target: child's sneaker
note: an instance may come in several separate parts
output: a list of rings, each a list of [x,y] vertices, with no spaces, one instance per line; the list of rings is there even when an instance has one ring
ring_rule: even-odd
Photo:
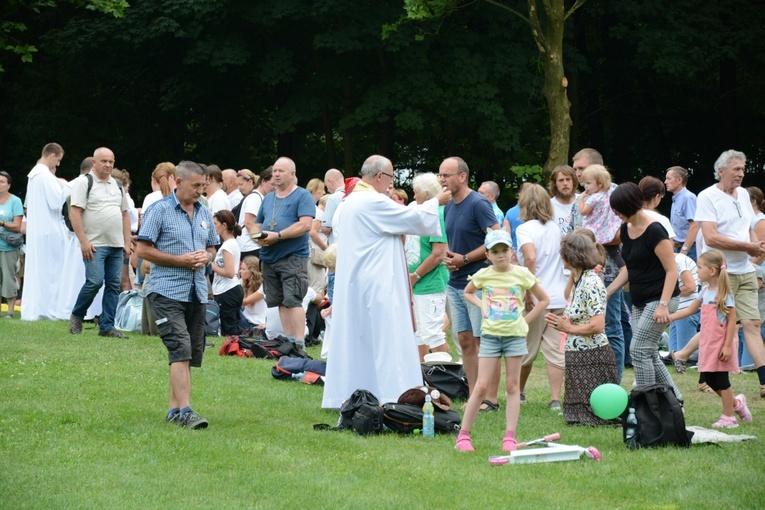
[[[462,452],[469,452],[474,451],[471,441],[469,433],[460,432],[458,436],[456,441],[455,448]]]
[[[502,449],[506,452],[511,452],[517,450],[517,442],[515,437],[514,432],[508,431],[503,439],[503,444]]]
[[[736,401],[736,405],[734,407],[734,411],[739,417],[743,422],[752,422],[752,417],[751,413],[748,408],[746,402],[746,398],[744,394],[740,394],[735,397]]]
[[[723,414],[718,421],[712,424],[712,428],[737,428],[738,426],[737,420],[735,416],[727,416]]]

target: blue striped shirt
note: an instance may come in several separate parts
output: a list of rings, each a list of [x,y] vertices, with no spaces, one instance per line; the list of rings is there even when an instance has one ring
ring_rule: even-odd
[[[193,219],[183,210],[174,192],[168,196],[154,203],[145,211],[138,240],[151,242],[157,249],[165,253],[178,256],[217,245],[217,236],[213,223],[213,218],[208,208],[197,201],[194,205]],[[191,302],[195,294],[199,303],[206,303],[208,291],[204,267],[197,270],[175,266],[163,266],[152,263],[151,268],[149,293],[154,292],[170,299],[182,302]]]

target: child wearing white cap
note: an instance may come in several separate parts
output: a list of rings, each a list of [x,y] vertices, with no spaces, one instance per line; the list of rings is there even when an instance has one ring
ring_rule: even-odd
[[[497,359],[504,355],[506,366],[506,384],[507,396],[506,419],[506,433],[503,439],[503,451],[512,451],[516,449],[515,433],[520,409],[520,376],[522,357],[527,353],[526,340],[528,324],[544,312],[550,301],[548,296],[534,275],[526,268],[512,263],[512,242],[510,234],[503,230],[490,230],[486,237],[485,242],[488,258],[492,265],[479,271],[473,275],[464,291],[466,300],[482,309],[481,338],[477,381],[466,406],[461,429],[455,447],[461,451],[474,451],[470,436],[470,430],[476,418],[490,382],[497,368]],[[531,311],[524,317],[524,296],[528,290],[539,300]],[[481,299],[475,294],[479,288],[482,292]]]

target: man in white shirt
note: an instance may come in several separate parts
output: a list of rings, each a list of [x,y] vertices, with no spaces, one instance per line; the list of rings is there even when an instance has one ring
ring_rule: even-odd
[[[226,169],[222,171],[223,184],[223,188],[226,193],[229,200],[230,210],[237,206],[242,200],[243,196],[240,190],[238,189],[237,174],[236,170],[232,169]]]
[[[79,240],[85,267],[86,280],[79,293],[70,318],[70,333],[79,335],[82,331],[82,321],[102,285],[104,289],[101,315],[99,321],[99,335],[109,337],[124,338],[123,334],[113,326],[118,297],[121,290],[120,280],[124,258],[129,257],[131,252],[131,235],[126,194],[122,186],[111,175],[114,165],[114,153],[106,147],[95,150],[93,168],[88,176],[73,181],[70,214],[73,229]]]
[[[325,173],[324,182],[331,196],[329,198],[325,207],[322,218],[322,223],[321,232],[328,236],[328,244],[336,243],[336,237],[332,229],[332,222],[334,214],[344,195],[345,189],[343,174],[339,170],[332,168]]]
[[[765,398],[765,349],[760,333],[760,317],[758,307],[758,285],[754,266],[749,263],[749,258],[765,254],[765,240],[759,240],[752,227],[754,213],[747,190],[740,186],[743,180],[746,162],[746,156],[742,152],[731,150],[722,153],[715,163],[715,177],[719,182],[701,192],[698,197],[695,221],[699,223],[703,238],[702,253],[711,249],[717,249],[725,255],[728,275],[732,292],[734,294],[737,320],[741,323],[747,348],[756,366],[760,384],[760,396]]]
[[[576,191],[578,184],[576,173],[572,167],[568,165],[559,165],[552,170],[548,185],[548,191],[550,192],[554,215],[554,219],[559,227],[563,236],[572,231],[571,224],[571,212],[573,205],[578,197]]]
[[[207,193],[208,207],[213,215],[221,210],[231,210],[230,202],[227,194],[223,187],[223,177],[221,169],[216,165],[207,165],[208,172],[207,179]]]

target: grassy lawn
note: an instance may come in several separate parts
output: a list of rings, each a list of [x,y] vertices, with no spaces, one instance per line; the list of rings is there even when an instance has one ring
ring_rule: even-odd
[[[22,322],[17,319],[0,323],[0,508],[155,508],[173,506],[189,508],[533,508],[762,508],[765,504],[765,456],[760,442],[630,451],[621,442],[621,428],[566,427],[561,416],[547,409],[546,375],[539,359],[526,390],[529,403],[522,407],[517,437],[522,441],[559,431],[564,444],[595,445],[603,455],[603,462],[586,460],[556,463],[491,467],[487,457],[500,454],[505,412],[481,415],[473,430],[475,453],[465,455],[453,449],[454,436],[437,435],[435,439],[389,434],[363,438],[348,432],[313,431],[313,423],[337,423],[338,413],[320,409],[322,387],[273,380],[269,371],[274,362],[218,356],[221,339],[215,339],[216,349],[207,353],[203,369],[193,371],[193,406],[211,422],[208,430],[186,431],[166,424],[167,380],[166,350],[158,339],[133,334],[128,341],[100,338],[89,324],[81,336],[69,336],[66,322]],[[686,397],[687,424],[709,427],[721,413],[719,398],[695,391],[695,375],[673,376]],[[741,426],[733,432],[765,437],[765,402],[759,396],[755,373],[731,377],[735,391],[746,393],[755,422]],[[623,378],[627,389],[634,375],[628,370]]]

